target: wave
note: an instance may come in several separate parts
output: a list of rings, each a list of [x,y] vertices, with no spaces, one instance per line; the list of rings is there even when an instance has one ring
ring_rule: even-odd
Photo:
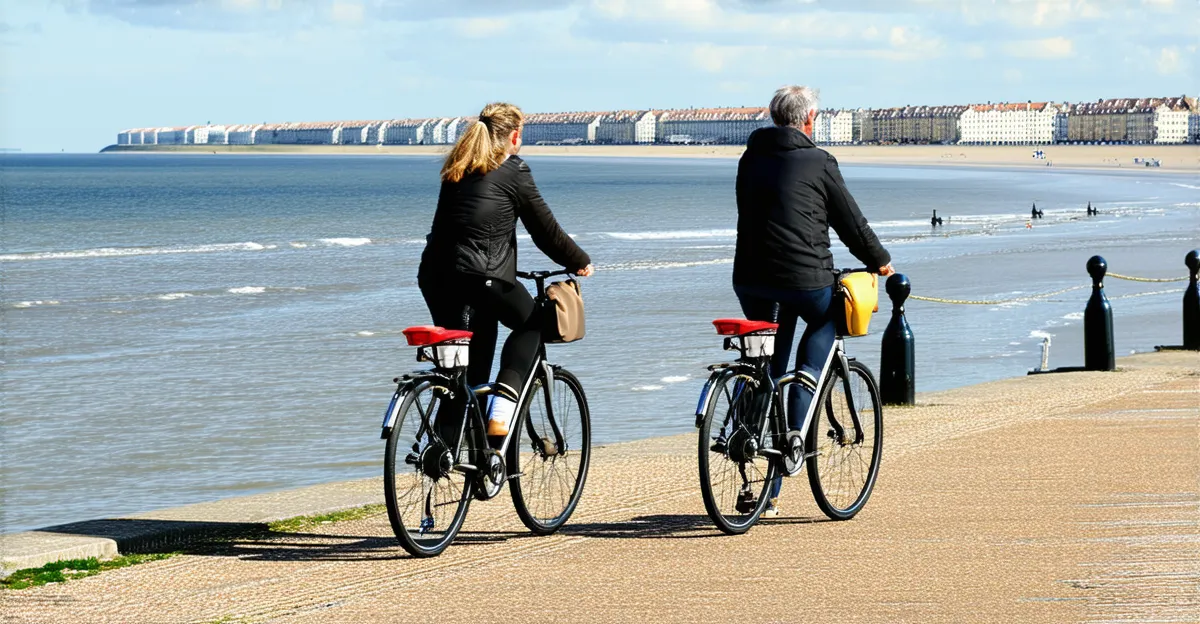
[[[1035,330],[1030,332],[1029,337],[1037,339],[1046,339],[1051,338],[1055,335],[1041,330]]]
[[[661,382],[666,383],[678,383],[686,381],[690,379],[690,376],[668,376],[660,379]]]
[[[1084,313],[1080,312],[1072,312],[1061,317],[1066,320],[1079,320],[1084,317]]]
[[[664,386],[660,385],[641,385],[630,388],[634,391],[655,391],[664,389]]]
[[[620,240],[634,241],[651,240],[702,239],[709,238],[729,238],[736,237],[737,233],[736,229],[713,229],[709,230],[684,230],[629,232],[602,232],[603,235]]]
[[[596,270],[607,271],[652,270],[711,265],[732,264],[733,258],[721,258],[712,260],[692,261],[637,261],[604,265],[598,265]]]
[[[269,247],[255,242],[234,243],[181,246],[111,247],[77,250],[45,252],[32,252],[0,255],[0,261],[17,261],[125,257],[132,256],[174,254],[209,253],[237,251],[262,251]]]
[[[233,294],[260,294],[266,292],[266,287],[247,286],[245,287],[239,287],[227,289],[227,292]]]
[[[191,293],[183,292],[179,292],[177,293],[170,293],[158,296],[157,299],[167,301],[176,300],[195,296]]]
[[[1170,184],[1178,187],[1191,189],[1200,190],[1200,186],[1183,183],[1172,182],[1168,184]]]
[[[17,308],[29,308],[39,306],[50,306],[59,305],[61,301],[53,300],[32,300],[30,301],[23,301],[13,304],[12,307]]]
[[[346,238],[326,238],[320,239],[320,242],[328,245],[350,247],[354,247],[369,244],[373,241],[369,238],[362,237],[360,238],[344,237]]]

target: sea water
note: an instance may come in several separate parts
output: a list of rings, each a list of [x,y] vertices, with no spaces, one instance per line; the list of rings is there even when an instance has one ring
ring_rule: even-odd
[[[0,444],[0,531],[12,531],[302,485],[381,474],[383,445],[377,431],[396,376],[419,367],[399,330],[430,321],[414,277],[437,198],[439,161],[431,157],[160,155],[1,155],[3,374]],[[846,166],[847,184],[901,271],[911,279],[914,295],[1005,302],[986,306],[908,301],[906,314],[916,336],[917,391],[943,389],[1020,375],[1039,364],[1042,338],[1052,337],[1051,366],[1082,364],[1082,313],[1090,288],[1084,265],[1093,253],[1105,256],[1113,272],[1150,277],[1182,277],[1184,254],[1200,245],[1200,185],[1194,176],[1161,173]],[[577,373],[589,394],[595,444],[688,432],[705,365],[730,358],[709,323],[715,318],[741,315],[730,282],[735,236],[734,159],[529,158],[537,183],[563,226],[593,258],[598,273],[583,282],[589,334],[582,342],[549,347],[550,358]],[[1180,341],[1181,283],[1135,283],[1108,279],[1118,356]],[[878,369],[879,341],[891,306],[884,296],[869,336],[848,340],[848,351]],[[522,232],[520,258],[523,269],[553,269]],[[842,246],[834,244],[839,266],[859,266]],[[1033,202],[1046,216],[1026,227]],[[928,221],[934,208],[945,221],[935,230]],[[1088,201],[1102,214],[1085,216]]]

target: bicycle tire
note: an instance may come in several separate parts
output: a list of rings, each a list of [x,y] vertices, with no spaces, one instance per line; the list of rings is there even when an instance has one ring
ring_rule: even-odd
[[[854,429],[840,374],[834,371],[823,389],[806,437],[806,448],[817,453],[808,457],[807,464],[809,482],[815,501],[826,516],[834,520],[850,520],[867,504],[878,475],[881,459],[883,435],[883,412],[877,383],[871,371],[862,363],[851,360],[848,364],[853,396],[863,431],[863,441],[858,443],[839,441],[835,429],[828,422],[831,413],[848,433]]]
[[[550,535],[559,530],[570,518],[577,506],[585,483],[590,462],[590,412],[581,383],[571,372],[559,368],[554,373],[550,394],[556,423],[567,447],[561,453],[557,448],[549,449],[550,444],[557,446],[545,406],[544,376],[538,375],[526,397],[517,421],[518,430],[508,448],[506,462],[510,475],[510,492],[516,512],[525,526],[536,535]]]
[[[439,379],[416,382],[406,391],[385,449],[384,474],[385,501],[391,526],[402,547],[412,556],[420,558],[438,556],[449,546],[460,530],[469,508],[475,482],[474,476],[451,470],[445,478],[434,479],[424,472],[420,464],[431,443],[426,435],[423,449],[420,428],[421,419],[417,409],[431,415],[436,403],[421,400],[422,396],[433,397],[435,392],[449,392],[449,388]],[[435,511],[447,505],[456,505],[451,516],[435,516]],[[464,444],[458,459],[469,453],[468,445]],[[440,501],[434,496],[459,496]],[[404,452],[401,462],[397,463],[398,450]],[[418,514],[414,515],[414,504],[419,505]],[[418,495],[412,498],[415,489]]]
[[[716,393],[710,401],[699,430],[698,443],[698,468],[702,494],[706,511],[719,530],[730,535],[744,534],[757,522],[768,503],[767,494],[772,482],[779,475],[777,462],[766,456],[742,457],[730,452],[728,442],[736,439],[734,434],[759,439],[756,431],[762,431],[751,422],[742,423],[742,414],[750,415],[761,411],[762,396],[753,390],[742,376],[725,372],[715,380],[710,391]],[[760,480],[761,485],[751,508],[746,511],[738,508],[745,493],[754,493],[754,484]],[[756,416],[767,428],[772,426],[768,414],[761,413]],[[727,444],[722,451],[719,447],[722,439]]]

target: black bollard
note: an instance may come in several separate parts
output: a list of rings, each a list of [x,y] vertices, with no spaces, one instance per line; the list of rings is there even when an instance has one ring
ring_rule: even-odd
[[[1093,281],[1093,291],[1084,311],[1084,369],[1091,371],[1115,371],[1115,347],[1113,335],[1113,323],[1111,306],[1103,290],[1103,279],[1107,270],[1107,262],[1100,256],[1093,256],[1087,263],[1087,270]]]
[[[911,291],[910,281],[903,274],[894,274],[886,281],[886,291],[893,304],[892,317],[883,335],[881,348],[880,385],[881,400],[884,404],[897,405],[915,405],[915,359],[914,336],[904,314],[904,303]]]
[[[1192,250],[1185,256],[1185,263],[1189,271],[1189,284],[1184,293],[1183,302],[1183,348],[1191,350],[1200,350],[1200,288],[1197,283],[1200,278],[1200,250]]]

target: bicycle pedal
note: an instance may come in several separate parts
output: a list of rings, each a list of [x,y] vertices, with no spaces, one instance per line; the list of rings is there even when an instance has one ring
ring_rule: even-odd
[[[427,516],[422,519],[419,528],[419,532],[423,534],[435,528],[435,522],[432,516]]]
[[[471,473],[478,472],[479,469],[475,465],[462,463],[464,464],[458,464],[453,467],[452,470],[462,473]]]
[[[404,463],[408,465],[418,465],[419,461],[419,456],[415,453],[408,453],[404,459]]]
[[[710,451],[720,454],[727,454],[727,448],[725,444],[719,442],[714,444],[710,447]]]
[[[522,472],[521,472],[519,473],[512,474],[507,476],[507,480],[511,481],[519,478],[524,476],[526,474]]]

